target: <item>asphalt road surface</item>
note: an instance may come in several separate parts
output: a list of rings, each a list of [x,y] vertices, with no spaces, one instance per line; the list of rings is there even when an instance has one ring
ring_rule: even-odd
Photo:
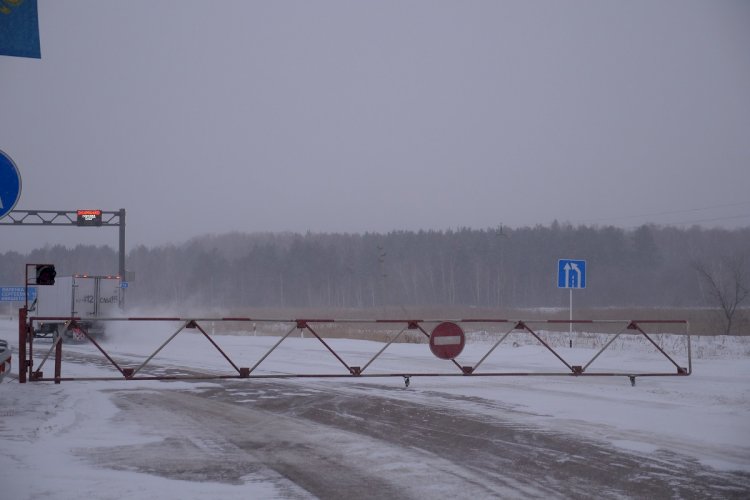
[[[527,425],[517,410],[489,401],[435,392],[412,398],[409,389],[392,385],[303,380],[252,380],[226,381],[188,391],[173,389],[113,389],[113,399],[121,411],[116,418],[135,423],[155,438],[152,443],[80,450],[81,457],[109,468],[144,472],[177,479],[238,484],[249,481],[273,481],[282,495],[291,498],[349,499],[354,498],[744,498],[750,497],[750,474],[715,470],[705,467],[692,458],[664,450],[646,454],[631,453],[575,435]]]

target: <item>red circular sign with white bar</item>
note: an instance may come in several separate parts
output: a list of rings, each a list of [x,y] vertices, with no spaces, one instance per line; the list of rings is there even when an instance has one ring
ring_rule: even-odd
[[[430,349],[435,356],[441,359],[451,360],[458,356],[463,350],[465,343],[465,334],[459,325],[451,322],[443,322],[436,326],[432,332],[429,341]]]

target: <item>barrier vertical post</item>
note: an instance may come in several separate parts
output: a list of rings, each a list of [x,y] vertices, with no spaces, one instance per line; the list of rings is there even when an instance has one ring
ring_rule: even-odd
[[[35,380],[35,377],[33,373],[33,344],[34,338],[33,327],[27,323],[25,328],[25,332],[27,343],[27,355],[28,359],[26,365],[28,371],[27,376],[28,380]]]
[[[55,375],[54,373],[55,379],[55,384],[60,384],[61,368],[62,346],[62,337],[60,336],[57,340],[55,356],[55,369],[54,367]]]
[[[19,320],[19,342],[18,346],[19,354],[18,353],[19,360],[18,365],[19,383],[26,383],[26,319],[27,311],[25,307],[19,309],[18,322]]]

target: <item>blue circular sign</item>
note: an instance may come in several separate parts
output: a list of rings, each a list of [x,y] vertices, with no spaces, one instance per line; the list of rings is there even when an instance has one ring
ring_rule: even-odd
[[[16,205],[20,197],[22,183],[20,173],[12,159],[0,149],[0,219],[8,214]]]

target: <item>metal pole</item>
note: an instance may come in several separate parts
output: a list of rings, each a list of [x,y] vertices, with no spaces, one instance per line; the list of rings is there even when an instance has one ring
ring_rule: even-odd
[[[121,208],[119,211],[119,268],[118,272],[121,281],[129,281],[126,275],[125,262],[125,209]],[[125,305],[125,288],[120,287],[119,292],[120,301],[119,305],[120,309],[124,309]]]
[[[374,356],[360,369],[360,374],[383,352],[394,342],[400,337],[403,332],[407,330],[408,327],[405,327],[391,340]]]
[[[19,352],[18,356],[19,360],[18,372],[19,378],[19,383],[26,383],[26,341],[27,332],[26,328],[27,310],[26,307],[19,309],[18,317],[19,331],[19,342],[18,346]]]
[[[693,371],[693,353],[690,346],[690,323],[686,322],[685,323],[685,331],[687,332],[688,338],[688,375],[692,375]]]
[[[249,372],[251,373],[271,354],[281,343],[284,340],[293,332],[297,329],[296,324],[290,328],[290,329],[284,336],[280,338],[272,348],[262,356],[260,360],[252,367],[250,368]]]
[[[573,306],[573,289],[569,288],[569,340],[572,344],[572,336]]]
[[[121,279],[126,280],[125,271],[125,209],[121,208],[119,211],[119,272]]]
[[[495,343],[492,347],[476,364],[473,369],[475,373],[478,368],[491,353],[516,329],[514,325],[502,338]]]
[[[168,344],[182,331],[183,331],[192,320],[188,320],[168,339],[152,354],[137,368],[133,372],[133,376],[137,374],[143,367],[147,365],[150,360],[155,356]]]
[[[62,351],[62,336],[58,336],[56,340],[55,353],[55,366],[54,368],[55,384],[59,384],[61,376]]]
[[[120,212],[120,278],[125,280],[125,209],[121,207]]]
[[[33,326],[29,320],[29,324],[25,328],[25,334],[28,345],[27,351],[28,359],[26,363],[28,370],[28,379],[33,381],[33,341],[34,337]],[[26,315],[24,315],[24,316],[26,320]]]

